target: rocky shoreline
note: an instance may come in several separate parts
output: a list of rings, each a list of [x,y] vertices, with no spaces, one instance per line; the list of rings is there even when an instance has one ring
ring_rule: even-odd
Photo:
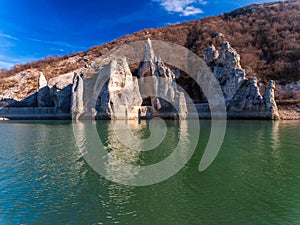
[[[299,107],[291,106],[288,106],[284,107],[279,107],[278,113],[279,111],[280,120],[300,120],[300,109]]]

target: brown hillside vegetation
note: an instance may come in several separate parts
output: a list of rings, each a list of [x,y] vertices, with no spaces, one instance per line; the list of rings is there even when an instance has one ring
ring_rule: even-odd
[[[48,79],[57,75],[66,73],[87,65],[95,58],[107,52],[116,46],[135,41],[147,39],[169,41],[187,47],[197,54],[202,58],[202,50],[210,44],[214,44],[218,47],[225,40],[229,41],[241,56],[241,63],[243,68],[245,68],[248,76],[255,76],[263,80],[273,79],[283,81],[292,81],[300,79],[300,1],[286,1],[284,2],[278,2],[252,5],[227,13],[221,15],[164,27],[155,29],[148,29],[122,37],[109,43],[94,47],[85,52],[81,52],[76,54],[57,58],[47,57],[46,59],[21,65],[17,65],[11,70],[4,70],[0,71],[0,93],[4,90],[7,77],[26,70],[35,69],[43,72]]]

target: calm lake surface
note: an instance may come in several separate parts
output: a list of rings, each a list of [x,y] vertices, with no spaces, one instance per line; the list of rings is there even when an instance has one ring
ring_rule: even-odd
[[[71,122],[66,121],[9,121],[0,123],[0,224],[138,224],[159,224],[163,225],[172,224],[184,225],[189,224],[300,224],[300,121],[228,121],[225,138],[221,150],[212,165],[203,172],[199,172],[198,167],[210,133],[210,121],[201,121],[201,133],[197,149],[188,164],[174,176],[163,182],[149,186],[135,187],[121,185],[109,181],[97,174],[85,161],[76,145]],[[169,135],[156,152],[142,154],[134,160],[139,164],[149,164],[162,160],[171,153],[172,146],[177,142],[178,121],[167,121]],[[101,138],[107,147],[112,149],[116,141],[110,129],[110,121],[98,121],[97,128]],[[137,133],[147,136],[147,125],[143,125]]]

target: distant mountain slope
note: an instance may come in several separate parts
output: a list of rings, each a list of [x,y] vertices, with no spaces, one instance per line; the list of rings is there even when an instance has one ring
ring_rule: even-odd
[[[229,41],[241,56],[241,63],[243,68],[245,68],[248,76],[255,76],[263,80],[273,79],[281,81],[294,81],[300,79],[300,1],[283,1],[279,2],[252,5],[232,11],[221,15],[164,27],[155,29],[148,29],[122,37],[109,43],[94,47],[85,52],[81,52],[76,54],[57,58],[48,57],[47,59],[21,65],[16,65],[13,69],[8,71],[4,70],[0,71],[0,95],[3,90],[14,85],[10,77],[22,71],[27,74],[27,84],[24,84],[28,93],[33,92],[37,89],[38,71],[42,71],[45,75],[47,79],[66,73],[87,65],[92,62],[95,58],[107,52],[114,47],[126,43],[149,38],[153,40],[161,40],[178,44],[187,47],[203,58],[201,51],[211,43],[219,47],[224,40]]]

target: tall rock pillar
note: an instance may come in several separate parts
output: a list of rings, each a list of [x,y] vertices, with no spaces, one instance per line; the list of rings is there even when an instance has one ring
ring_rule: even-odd
[[[266,90],[265,96],[264,96],[266,107],[267,112],[271,114],[270,115],[271,119],[275,119],[276,120],[280,119],[277,106],[275,100],[275,92],[274,94],[275,88],[275,82],[272,80],[271,79],[268,83],[268,86]]]
[[[72,89],[71,107],[71,111],[72,119],[76,121],[77,121],[80,117],[86,111],[84,110],[83,97],[84,87],[82,75],[78,75],[76,72],[74,75]]]

